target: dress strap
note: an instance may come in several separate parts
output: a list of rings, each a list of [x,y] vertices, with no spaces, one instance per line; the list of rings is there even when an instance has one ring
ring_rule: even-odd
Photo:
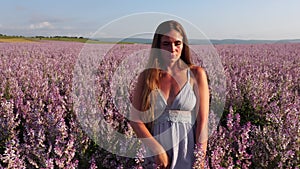
[[[187,71],[187,81],[190,82],[190,68],[188,68]]]

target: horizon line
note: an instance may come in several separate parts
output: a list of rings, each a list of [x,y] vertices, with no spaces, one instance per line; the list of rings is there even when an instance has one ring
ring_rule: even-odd
[[[18,35],[9,35],[1,34],[0,32],[0,38],[3,37],[17,37],[32,38],[41,37],[50,38],[59,37],[76,38],[82,38],[91,40],[107,39],[137,39],[152,40],[152,38],[129,38],[111,37],[104,37],[92,38],[84,36],[79,36],[73,35],[75,36],[69,35],[36,35],[32,36]],[[248,39],[242,38],[217,38],[201,39],[191,38],[188,40],[206,40],[204,41],[211,40],[234,40],[251,41],[274,41],[291,40],[300,40],[300,36],[299,38],[290,38],[272,39],[264,39],[246,38]]]

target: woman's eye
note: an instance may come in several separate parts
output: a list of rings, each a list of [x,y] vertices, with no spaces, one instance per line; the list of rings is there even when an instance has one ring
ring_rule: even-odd
[[[176,41],[175,44],[176,46],[181,45],[181,42],[180,41]]]
[[[170,44],[169,42],[163,42],[163,45],[166,46]]]

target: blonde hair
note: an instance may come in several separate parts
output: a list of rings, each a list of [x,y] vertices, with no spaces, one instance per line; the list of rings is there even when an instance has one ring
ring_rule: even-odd
[[[147,70],[145,70],[145,82],[143,86],[144,86],[142,90],[142,111],[146,112],[144,113],[142,117],[144,117],[145,121],[150,122],[145,124],[147,127],[151,132],[153,123],[152,122],[154,119],[154,107],[155,101],[152,101],[156,98],[150,98],[150,94],[153,90],[158,88],[159,86],[159,81],[162,64],[163,62],[160,55],[160,50],[161,38],[165,34],[173,30],[177,31],[182,35],[183,39],[183,46],[182,53],[180,57],[180,58],[186,65],[190,67],[192,64],[190,56],[190,51],[189,49],[187,37],[182,25],[177,22],[173,20],[169,20],[171,21],[166,21],[160,24],[156,29],[152,43],[150,55],[147,66]]]

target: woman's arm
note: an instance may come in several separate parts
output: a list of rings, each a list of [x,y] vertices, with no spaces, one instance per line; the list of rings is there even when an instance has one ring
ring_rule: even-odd
[[[143,76],[143,73],[139,76],[138,81],[133,94],[133,98],[132,103],[133,107],[131,109],[130,124],[132,127],[138,138],[145,138],[141,140],[143,141],[143,143],[150,149],[155,156],[156,154],[156,163],[161,165],[165,167],[169,164],[168,159],[166,152],[162,146],[153,136],[148,129],[143,121],[141,120],[140,115],[142,113],[142,98],[141,100],[143,88],[145,81],[145,76]]]
[[[199,107],[197,117],[196,136],[196,143],[201,143],[203,149],[205,154],[207,148],[208,132],[208,125],[209,105],[209,92],[208,81],[206,73],[204,69],[200,67],[196,66],[195,66],[193,70],[193,71],[197,85],[196,84],[197,88],[195,90],[197,93],[198,97],[198,101]]]

